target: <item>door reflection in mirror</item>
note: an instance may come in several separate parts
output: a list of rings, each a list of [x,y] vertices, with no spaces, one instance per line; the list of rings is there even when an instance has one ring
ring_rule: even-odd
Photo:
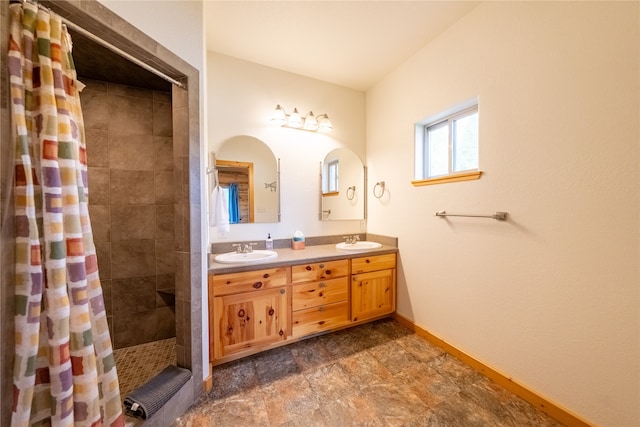
[[[230,223],[240,224],[247,223],[274,223],[279,222],[280,214],[280,200],[278,163],[274,155],[268,146],[260,140],[250,136],[243,135],[230,138],[225,141],[216,155],[216,167],[220,186],[225,189],[229,189],[229,217]],[[233,222],[235,210],[237,210],[236,221]],[[265,186],[261,183],[268,183],[274,185]],[[237,195],[232,194],[237,188]]]
[[[216,166],[218,173],[218,178],[219,184],[225,191],[225,195],[227,196],[229,213],[229,223],[232,224],[254,222],[254,188],[253,184],[254,174],[254,164],[251,162],[243,162],[220,159],[216,159]]]

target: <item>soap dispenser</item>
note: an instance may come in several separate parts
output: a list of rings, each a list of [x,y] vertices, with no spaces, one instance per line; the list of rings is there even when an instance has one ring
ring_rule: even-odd
[[[273,241],[270,235],[270,233],[268,233],[268,236],[265,242],[266,251],[267,250],[273,250]]]

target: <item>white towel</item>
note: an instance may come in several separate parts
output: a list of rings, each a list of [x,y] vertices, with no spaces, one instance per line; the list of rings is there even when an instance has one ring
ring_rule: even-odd
[[[217,227],[218,237],[225,237],[230,230],[229,222],[228,199],[228,189],[225,189],[217,185],[213,190],[210,196],[209,223],[210,227]]]

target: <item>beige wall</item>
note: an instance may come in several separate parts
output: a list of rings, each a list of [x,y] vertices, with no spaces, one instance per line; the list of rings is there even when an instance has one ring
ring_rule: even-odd
[[[367,159],[370,182],[386,180],[389,197],[369,200],[368,232],[398,236],[400,244],[398,312],[467,353],[593,423],[604,426],[640,426],[639,275],[638,265],[639,207],[639,10],[637,2],[484,2],[367,92]],[[480,98],[480,168],[486,173],[477,181],[413,188],[413,123],[474,97]],[[456,218],[446,220],[433,217],[435,210],[468,213],[509,212],[509,222]]]
[[[246,135],[262,140],[281,161],[281,203],[282,219],[280,223],[266,224],[245,224],[231,225],[231,231],[224,240],[228,241],[247,240],[257,241],[266,239],[268,232],[274,239],[291,238],[296,230],[300,230],[307,236],[318,236],[345,233],[357,233],[360,229],[360,221],[343,221],[323,222],[318,220],[320,205],[320,164],[328,153],[338,147],[347,147],[364,159],[365,150],[364,93],[302,76],[215,53],[208,52],[208,111],[207,122],[209,126],[208,149],[217,153],[225,142],[240,135]],[[289,114],[296,106],[302,116],[312,110],[316,116],[327,112],[335,130],[329,134],[309,132],[272,125],[269,120],[277,104],[281,104]],[[210,229],[210,242],[221,241],[214,229]]]

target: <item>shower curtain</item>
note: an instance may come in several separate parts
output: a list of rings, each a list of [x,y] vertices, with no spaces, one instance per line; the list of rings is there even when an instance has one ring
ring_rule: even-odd
[[[235,224],[240,222],[239,194],[238,189],[238,184],[233,183],[228,185],[228,194],[229,224]]]
[[[86,150],[78,83],[71,55],[71,40],[59,16],[30,3],[10,5],[10,31],[7,64],[10,88],[15,151],[14,192],[16,233],[15,298],[16,308],[15,329],[14,386],[11,426],[47,425],[62,426],[124,426],[118,381],[106,316],[88,210]]]

